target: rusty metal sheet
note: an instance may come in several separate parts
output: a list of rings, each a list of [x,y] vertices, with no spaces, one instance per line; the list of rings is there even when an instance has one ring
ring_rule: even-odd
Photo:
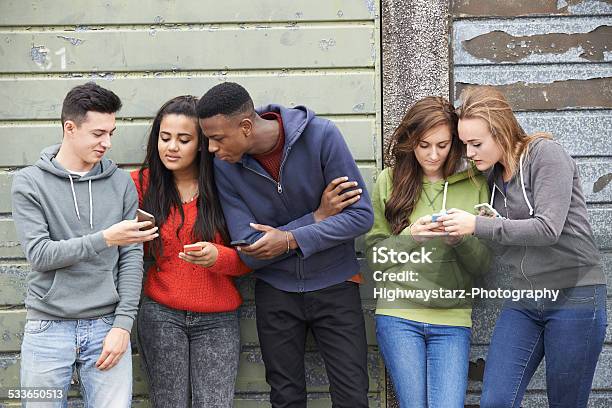
[[[572,18],[547,18],[508,20],[460,20],[453,25],[453,56],[455,65],[503,63],[555,63],[612,61],[612,17],[574,17]]]
[[[225,0],[221,6],[217,0],[140,0],[115,0],[111,2],[102,2],[98,0],[81,0],[77,3],[72,0],[34,0],[25,2],[21,0],[3,0],[0,4],[0,25],[75,25],[79,27],[85,25],[116,24],[153,24],[247,22],[273,22],[359,20],[374,20],[376,9],[373,1],[351,0],[293,0],[289,2],[279,2],[275,0],[259,0],[255,2],[246,2],[242,0]]]
[[[612,14],[612,1],[608,0],[506,0],[502,1],[496,0],[455,0],[451,2],[452,4],[452,13],[455,18],[470,17],[486,17],[490,16],[503,17],[514,17],[536,15],[591,15]]]
[[[74,77],[22,78],[0,78],[0,120],[57,119],[60,115],[62,102],[66,94],[72,87],[90,81],[112,90],[124,101],[124,108],[118,113],[118,117],[141,118],[153,117],[161,104],[176,95],[191,94],[200,96],[213,86],[226,81],[238,82],[248,90],[257,105],[273,102],[287,106],[306,105],[320,115],[347,114],[376,114],[375,79],[374,70],[338,71],[307,71],[289,73],[282,71],[264,71],[258,74],[243,72],[222,71],[204,74],[189,73],[163,74],[110,74],[102,76],[88,75]],[[334,90],[334,97],[321,97],[330,89]]]
[[[570,155],[575,156],[612,156],[612,144],[610,140],[612,133],[612,111],[606,110],[597,110],[593,111],[577,110],[578,111],[526,112],[517,112],[516,115],[524,130],[528,133],[534,133],[538,131],[550,132],[556,140],[560,142]]]
[[[507,97],[515,111],[541,110],[572,109],[607,109],[612,108],[612,64],[560,64],[558,65],[538,65],[528,66],[524,65],[470,66],[457,66],[454,73],[455,82],[454,93],[456,99],[464,87],[471,85],[496,85]]]

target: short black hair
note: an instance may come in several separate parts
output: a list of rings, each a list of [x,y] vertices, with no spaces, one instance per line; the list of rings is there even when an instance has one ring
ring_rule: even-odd
[[[61,115],[62,127],[67,120],[74,121],[78,126],[82,123],[88,111],[104,113],[114,113],[120,110],[122,106],[120,98],[113,92],[98,85],[93,82],[88,83],[74,87],[67,94],[63,102]]]
[[[219,114],[223,115],[230,116],[240,113],[250,113],[254,111],[254,104],[248,92],[239,84],[231,82],[225,82],[215,86],[206,92],[199,101],[196,108],[198,117],[203,119],[212,117]]]

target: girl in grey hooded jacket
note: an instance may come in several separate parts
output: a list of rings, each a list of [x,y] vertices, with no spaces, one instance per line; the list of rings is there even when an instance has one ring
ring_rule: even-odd
[[[466,89],[461,96],[462,105],[459,111],[459,137],[467,146],[467,155],[481,172],[487,170],[491,196],[489,204],[499,213],[496,217],[477,216],[458,210],[450,210],[448,215],[440,219],[451,235],[473,234],[499,245],[505,250],[502,260],[513,272],[513,288],[523,290],[524,297],[517,301],[507,299],[497,322],[489,348],[480,407],[519,407],[528,384],[542,359],[546,356],[547,392],[550,406],[559,407],[586,407],[597,361],[604,342],[606,323],[606,287],[599,254],[588,219],[586,204],[575,163],[566,151],[547,134],[525,135],[503,94],[491,87],[480,86]],[[545,289],[551,290],[553,296],[537,300],[528,296]]]

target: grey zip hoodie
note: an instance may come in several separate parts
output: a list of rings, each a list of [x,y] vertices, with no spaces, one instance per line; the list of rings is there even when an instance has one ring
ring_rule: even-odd
[[[545,139],[538,139],[531,144],[527,155],[521,157],[519,171],[509,181],[504,194],[502,171],[500,165],[495,165],[489,175],[489,183],[492,193],[491,204],[504,218],[476,217],[475,235],[479,238],[486,238],[506,247],[501,259],[502,263],[508,264],[513,271],[513,285],[519,289],[558,289],[606,283],[602,270],[599,253],[594,241],[591,227],[589,223],[585,199],[582,191],[577,168],[573,159],[557,142]]]
[[[15,174],[12,185],[13,215],[18,237],[32,270],[27,277],[27,293],[25,303],[27,310],[27,319],[47,319],[51,320],[96,318],[111,314],[115,315],[113,326],[130,331],[136,314],[140,295],[143,267],[143,253],[141,244],[107,247],[102,231],[114,224],[126,219],[134,219],[138,205],[137,193],[129,174],[119,169],[111,160],[104,158],[82,177],[70,173],[53,159],[59,150],[60,144],[44,149],[35,165],[24,168]]]

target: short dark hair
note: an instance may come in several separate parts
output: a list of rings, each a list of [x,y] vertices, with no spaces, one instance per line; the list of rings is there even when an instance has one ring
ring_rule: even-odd
[[[93,82],[88,83],[74,87],[67,94],[63,102],[61,116],[62,126],[68,120],[74,121],[78,126],[82,123],[88,111],[104,113],[114,113],[121,109],[122,104],[120,98],[113,92],[98,85]]]
[[[212,117],[219,114],[223,115],[230,116],[240,113],[250,113],[254,111],[254,104],[248,92],[240,84],[229,82],[225,82],[215,86],[206,92],[199,101],[196,108],[198,117],[203,119]]]

